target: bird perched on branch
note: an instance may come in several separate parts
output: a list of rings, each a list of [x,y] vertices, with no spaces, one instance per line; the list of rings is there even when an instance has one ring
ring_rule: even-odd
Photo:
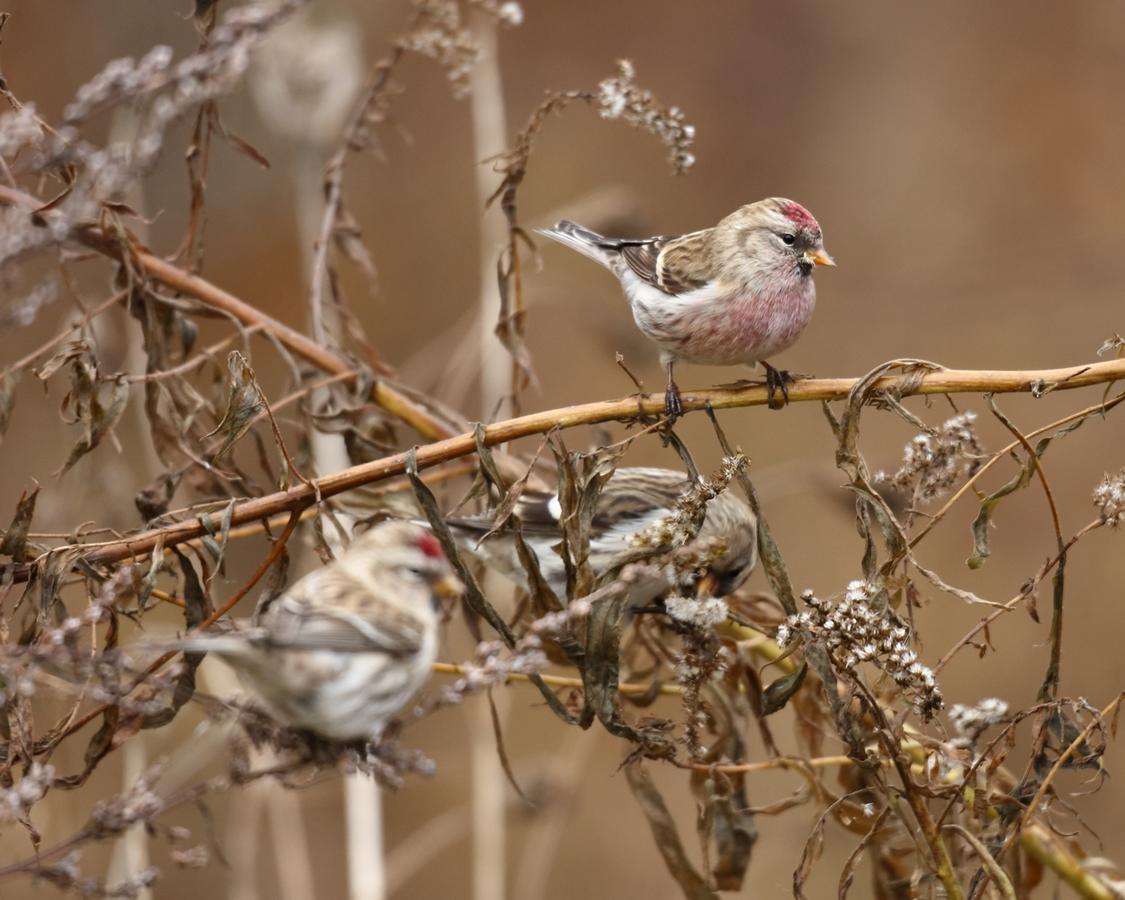
[[[380,524],[361,535],[333,562],[307,575],[257,613],[252,624],[237,623],[229,633],[189,637],[177,645],[181,650],[214,652],[234,668],[243,683],[258,696],[270,714],[281,723],[333,740],[377,739],[385,725],[428,678],[437,648],[440,597],[458,596],[462,588],[434,535],[414,523],[394,521]]]
[[[630,303],[635,323],[645,336],[658,345],[668,377],[665,399],[665,414],[674,422],[683,411],[674,375],[676,361],[711,365],[764,365],[771,408],[779,390],[786,403],[791,375],[770,365],[766,360],[790,346],[809,323],[815,305],[814,266],[835,266],[835,261],[825,252],[821,229],[815,218],[800,204],[783,198],[770,198],[741,207],[711,228],[678,236],[626,239],[606,237],[567,220],[539,232],[599,262],[617,276]]]
[[[721,597],[733,592],[749,575],[757,561],[757,518],[747,503],[728,489],[711,496],[704,482],[693,484],[683,472],[660,468],[619,468],[598,495],[590,530],[589,563],[596,577],[611,571],[642,549],[669,549],[683,543],[716,548],[704,574],[691,590]],[[514,512],[520,519],[521,531],[529,548],[535,553],[543,578],[558,596],[566,597],[566,572],[562,558],[554,549],[561,541],[561,504],[556,493],[526,490],[518,499]],[[468,543],[475,544],[484,537],[476,552],[507,575],[524,584],[526,577],[512,533],[503,531],[488,535],[494,524],[490,517],[449,519],[450,528]],[[696,512],[702,513],[697,534],[685,533]],[[684,587],[669,583],[664,590]]]

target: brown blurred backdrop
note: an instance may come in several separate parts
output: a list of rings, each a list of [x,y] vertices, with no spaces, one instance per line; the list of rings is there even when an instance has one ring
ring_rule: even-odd
[[[1116,106],[1125,74],[1125,7],[1101,0],[1048,4],[1002,0],[935,4],[794,2],[528,2],[523,26],[499,34],[503,100],[511,135],[549,89],[592,88],[623,57],[635,61],[639,81],[697,126],[697,165],[687,176],[672,177],[656,140],[579,107],[546,125],[521,196],[522,217],[531,226],[571,213],[649,234],[705,227],[742,203],[774,194],[798,199],[816,214],[840,268],[818,274],[819,310],[803,339],[775,363],[822,376],[860,375],[890,357],[917,357],[964,368],[1045,368],[1088,361],[1105,338],[1125,328],[1125,114]],[[479,297],[481,215],[469,101],[452,99],[444,75],[432,63],[413,57],[401,69],[392,123],[382,132],[386,161],[353,159],[348,194],[379,269],[377,297],[349,275],[349,295],[375,346],[412,381],[478,417],[481,401],[447,366]],[[542,811],[526,810],[508,790],[508,897],[677,897],[618,768],[623,747],[599,730],[566,731],[526,688],[506,690],[508,751],[519,779],[546,792]],[[296,197],[303,157],[243,92],[223,102],[224,119],[274,163],[267,173],[222,145],[214,149],[208,191],[207,277],[287,322],[303,324],[305,289]],[[797,586],[831,594],[859,575],[860,549],[824,415],[811,403],[776,413],[757,408],[723,414],[728,433],[753,457],[752,473]],[[528,410],[619,396],[632,389],[613,361],[617,350],[652,389],[663,383],[653,350],[635,331],[613,279],[575,254],[551,245],[524,280],[531,309],[528,340],[541,385],[521,399]],[[9,0],[0,67],[13,91],[53,121],[76,89],[113,56],[139,56],[155,43],[194,48],[187,0]],[[44,485],[36,530],[67,531],[85,519],[125,528],[139,524],[129,498],[146,479],[137,419],[118,429],[126,454],[106,447],[61,480],[53,476],[74,436],[57,420],[58,386],[48,399],[25,379],[0,457],[3,518],[33,477]],[[386,798],[386,839],[395,897],[471,897],[468,725],[475,713],[450,709],[407,735],[438,762],[437,774]],[[1069,564],[1062,692],[1103,705],[1122,688],[1123,537],[1105,530],[1079,546]],[[973,506],[966,503],[922,546],[921,561],[954,583],[995,601],[1008,600],[1053,548],[1043,494],[1033,487],[1000,507],[990,563],[975,573],[965,568]],[[949,703],[999,695],[1017,708],[1032,703],[1046,663],[1046,628],[1017,611],[992,630],[995,655],[962,654],[940,679]],[[1103,473],[1125,466],[1125,426],[1119,416],[1089,422],[1045,456],[1067,535],[1093,517],[1088,494]],[[159,897],[275,896],[275,839],[264,817],[246,826],[260,831],[255,893],[220,863],[181,874],[156,850]],[[777,818],[758,818],[761,835],[743,896],[786,896],[815,811],[802,806]],[[320,898],[344,895],[340,786],[334,780],[299,794]],[[188,203],[181,125],[142,197],[152,247],[170,253],[183,231]],[[406,3],[319,2],[318,15],[353,27],[370,62],[382,54],[406,17]],[[977,610],[932,591],[918,618],[930,662],[980,618]],[[1077,801],[1111,857],[1125,860],[1121,784],[1111,781],[1099,794]],[[1098,399],[1093,391],[1001,399],[1002,406],[1025,431]],[[895,468],[910,432],[900,420],[870,411],[862,442],[872,468]],[[84,821],[97,789],[55,794],[35,812],[48,843]],[[60,300],[29,327],[0,336],[0,365],[54,334],[71,310]],[[826,897],[855,838],[831,827],[810,895]],[[188,753],[198,711],[188,709],[176,726],[145,737],[151,757]],[[693,849],[694,808],[681,776],[660,777]],[[681,429],[703,464],[717,459],[710,429],[695,415]],[[753,776],[751,799],[764,804],[796,789],[795,778]],[[745,373],[686,367],[678,380],[686,388],[733,380]],[[979,397],[962,397],[957,404],[979,411],[988,448],[1007,442]],[[235,796],[210,803],[217,839],[229,840]],[[677,464],[656,440],[638,443],[629,463]],[[29,851],[19,828],[7,828],[0,849],[4,862]],[[81,865],[92,873],[106,871],[113,849],[87,850]],[[112,790],[124,763],[110,756],[99,772],[103,793]],[[910,408],[939,425],[950,407],[936,400]],[[3,896],[51,896],[53,888],[5,884]],[[128,338],[104,334],[108,371]],[[785,748],[793,749],[787,711],[772,723]],[[86,267],[87,288],[103,291],[106,268]],[[230,577],[252,563],[257,548],[245,548]],[[1120,771],[1125,752],[1113,746],[1105,762]],[[445,658],[463,656],[469,645],[458,637]],[[52,762],[67,772],[80,762],[59,754]],[[202,833],[199,814],[173,816]],[[867,895],[862,874],[852,895]]]

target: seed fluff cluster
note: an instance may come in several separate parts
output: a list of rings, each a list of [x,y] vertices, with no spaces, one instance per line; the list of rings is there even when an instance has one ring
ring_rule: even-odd
[[[858,579],[849,583],[842,599],[837,602],[816,597],[810,589],[800,596],[809,609],[790,617],[778,628],[776,639],[781,648],[785,649],[799,642],[819,641],[823,644],[838,667],[854,675],[860,662],[869,662],[892,678],[910,697],[919,714],[927,721],[943,705],[943,698],[931,669],[920,662],[909,644],[910,630],[889,612],[874,609],[870,601],[881,591],[878,585]]]
[[[904,448],[902,465],[892,476],[882,471],[876,475],[875,482],[889,482],[902,492],[911,492],[914,503],[931,501],[942,496],[963,478],[972,474],[979,464],[979,459],[983,452],[975,432],[976,413],[968,411],[948,419],[939,429],[917,435]]]
[[[985,698],[972,707],[956,703],[949,709],[949,718],[960,737],[973,744],[986,729],[1003,721],[1009,710],[1009,703],[997,698]]]
[[[728,607],[724,599],[719,597],[701,598],[672,596],[665,599],[665,609],[669,616],[682,623],[702,629],[712,628],[726,621],[729,613]]]
[[[1094,490],[1092,497],[1094,505],[1099,509],[1103,522],[1114,527],[1125,524],[1125,468],[1114,475],[1106,474]]]
[[[645,549],[682,547],[696,537],[706,516],[707,504],[729,488],[730,483],[747,465],[747,458],[740,453],[730,457],[723,457],[718,475],[709,479],[700,478],[698,482],[690,486],[676,502],[676,508],[672,513],[633,535],[630,540],[635,547]],[[718,555],[726,551],[720,548]]]
[[[599,82],[597,100],[599,113],[604,118],[621,120],[652,133],[669,148],[671,165],[679,175],[695,164],[695,155],[688,150],[695,138],[695,127],[684,122],[684,115],[678,107],[663,108],[656,100],[650,91],[639,88],[635,82],[635,68],[630,60],[619,60],[617,67],[617,75]]]
[[[479,50],[468,27],[461,7],[456,0],[413,0],[418,14],[418,24],[400,41],[403,48],[435,60],[444,69],[456,96],[463,97],[469,93],[469,72],[479,59]],[[470,0],[469,4],[492,16],[504,26],[517,26],[523,22],[523,9],[518,2],[496,2],[492,0]]]

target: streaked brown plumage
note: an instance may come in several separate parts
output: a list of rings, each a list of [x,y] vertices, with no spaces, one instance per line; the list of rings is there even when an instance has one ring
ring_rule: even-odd
[[[457,593],[461,588],[433,535],[413,522],[383,522],[357,538],[335,561],[305,576],[258,613],[253,623],[236,623],[228,634],[195,636],[182,642],[183,649],[213,652],[229,663],[277,721],[333,740],[377,739],[388,719],[404,705],[428,677],[436,655],[438,631],[437,597]]]
[[[684,472],[659,468],[619,468],[603,489],[598,499],[592,523],[589,560],[596,576],[612,570],[637,549],[634,537],[675,514],[678,501],[691,486]],[[757,519],[747,503],[729,489],[708,501],[703,522],[694,542],[721,541],[725,550],[712,566],[717,595],[722,596],[736,589],[749,575],[757,560]],[[524,538],[536,555],[544,577],[558,596],[566,596],[566,573],[560,556],[553,548],[560,541],[559,518],[562,511],[556,494],[527,490],[520,497],[515,512],[520,518]],[[526,577],[511,535],[500,532],[485,539],[477,551],[504,573],[522,583]],[[490,518],[462,518],[451,520],[450,526],[472,546],[493,527]]]

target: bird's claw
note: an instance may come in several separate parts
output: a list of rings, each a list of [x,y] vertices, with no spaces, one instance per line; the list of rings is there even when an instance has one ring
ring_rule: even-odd
[[[683,414],[683,408],[680,393],[678,387],[674,382],[670,382],[667,387],[665,394],[664,413],[667,420],[666,427],[670,429]]]
[[[789,403],[788,386],[797,381],[788,370],[779,370],[763,362],[766,373],[767,403],[770,409],[781,409]],[[781,395],[781,400],[776,399],[779,391]]]

